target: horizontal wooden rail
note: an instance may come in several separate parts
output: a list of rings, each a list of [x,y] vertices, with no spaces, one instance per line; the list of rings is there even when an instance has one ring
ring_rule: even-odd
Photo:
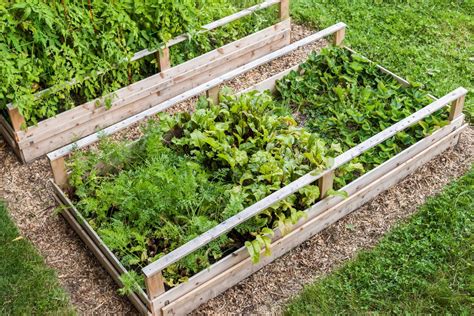
[[[196,33],[199,34],[205,33],[244,17],[247,16],[281,2],[281,0],[266,0],[266,1],[248,8],[242,10],[233,14],[212,22],[201,27],[201,30]],[[154,49],[145,49],[136,53],[130,58],[124,58],[122,62],[132,62],[156,53],[161,49],[170,47],[185,41],[191,38],[191,35],[186,33],[178,36],[165,43],[161,47]],[[67,87],[78,83],[78,79],[73,79],[70,81],[66,82],[41,90],[33,95],[37,99],[52,91],[52,93],[57,92]],[[14,103],[10,103],[6,105],[10,109],[15,109]],[[102,74],[106,71],[99,71],[96,75]],[[90,78],[89,76],[82,80],[86,80]]]
[[[315,174],[314,171],[303,176],[286,186],[254,204],[244,210],[236,215],[226,220],[204,233],[145,267],[142,270],[147,278],[153,277],[155,274],[160,273],[165,268],[190,254],[258,214],[272,205],[284,199],[309,184],[329,174],[339,167],[379,144],[437,111],[449,104],[466,95],[467,89],[460,87],[418,111],[347,151],[335,158],[334,163],[330,168]]]
[[[273,52],[229,72],[206,83],[196,87],[182,94],[154,106],[147,110],[106,128],[99,132],[90,135],[81,139],[74,143],[51,152],[47,156],[50,161],[66,156],[76,149],[85,147],[99,140],[100,137],[113,134],[135,123],[162,111],[183,101],[190,98],[201,94],[214,87],[218,86],[224,82],[255,68],[287,54],[292,51],[328,36],[346,27],[346,24],[341,22],[336,24],[321,31],[315,33],[299,41],[293,43],[283,48]]]

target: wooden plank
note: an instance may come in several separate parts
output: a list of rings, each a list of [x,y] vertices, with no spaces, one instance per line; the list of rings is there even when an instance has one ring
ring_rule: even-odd
[[[18,148],[17,143],[14,137],[15,132],[14,132],[12,128],[6,119],[0,113],[0,134],[2,135],[6,142],[11,148],[15,154],[19,159],[23,161],[23,159],[21,153]]]
[[[160,71],[164,71],[168,69],[170,69],[171,65],[170,58],[170,52],[169,47],[165,47],[158,53],[159,55],[159,59]]]
[[[63,157],[49,162],[53,173],[54,181],[59,187],[64,189],[68,184],[68,177],[65,162],[65,158]]]
[[[290,6],[290,1],[288,0],[281,0],[279,10],[279,16],[281,20],[284,20],[289,18],[290,16],[290,9],[289,4]]]
[[[432,114],[454,100],[467,93],[467,89],[459,88],[450,93],[420,110],[347,151],[335,158],[334,165],[330,168],[315,175],[314,172],[310,172],[247,208],[199,236],[157,260],[143,269],[144,274],[149,277],[193,252],[251,218],[258,214],[272,205],[294,193],[303,187],[328,174],[344,164],[350,161],[369,149],[374,147],[399,132],[411,126],[426,117]]]
[[[8,111],[12,125],[14,132],[19,131],[23,128],[21,127],[26,127],[26,122],[24,118],[20,113],[18,109],[19,108],[9,108]]]
[[[459,117],[450,124],[441,128],[403,151],[377,167],[352,182],[340,190],[345,192],[350,196],[364,188],[367,184],[375,181],[379,178],[386,174],[388,170],[391,170],[399,166],[401,162],[409,160],[427,148],[461,127],[463,123],[463,117]],[[153,300],[153,305],[157,308],[162,307],[175,300],[220,274],[231,268],[248,257],[248,253],[244,246],[242,248],[225,257],[207,269],[202,271],[189,279],[189,281],[169,290],[160,296]],[[344,199],[338,196],[330,196],[318,202],[306,211],[307,217],[293,227],[296,229],[309,220],[320,214],[344,200]],[[275,234],[275,240],[282,236],[276,229]]]
[[[448,120],[451,121],[452,121],[462,114],[463,109],[465,100],[465,95],[462,95],[457,99],[452,102],[449,116]]]
[[[342,29],[336,32],[334,36],[333,43],[336,46],[342,46],[345,36],[345,28]]]
[[[53,180],[51,181],[55,195],[55,199],[67,208],[60,213],[65,216],[68,222],[98,259],[102,263],[107,266],[110,264],[114,269],[117,275],[124,274],[128,272],[108,247],[101,239],[88,223],[77,210],[70,200],[64,193],[59,186],[55,184]],[[143,304],[149,305],[150,301],[145,293],[141,290],[136,294]],[[113,278],[119,286],[124,286],[119,279]],[[109,271],[113,276],[114,271]],[[83,236],[83,231],[87,236]],[[75,229],[79,227],[79,231]],[[93,246],[92,248],[88,246]]]
[[[190,90],[182,94],[168,100],[160,104],[157,104],[149,109],[118,123],[106,128],[99,133],[89,135],[72,144],[63,147],[48,154],[49,159],[57,159],[58,157],[67,155],[75,148],[81,148],[89,145],[95,142],[99,139],[99,135],[109,135],[119,131],[137,122],[164,110],[180,102],[203,93],[209,89],[248,71],[306,45],[325,37],[333,33],[340,28],[346,25],[343,23],[339,23],[330,27],[289,45],[285,47],[242,66],[208,82]]]
[[[328,196],[328,192],[333,189],[333,184],[335,175],[333,170],[333,172],[328,173],[318,179],[318,185],[320,192],[320,198],[323,199]]]
[[[115,282],[122,288],[123,284],[120,280],[119,276],[127,271],[123,269],[116,270],[116,265],[114,265],[104,253],[103,249],[99,248],[96,243],[91,237],[89,233],[84,230],[83,225],[81,225],[71,211],[71,204],[65,201],[65,196],[60,189],[53,182],[53,187],[56,193],[54,197],[58,203],[66,206],[66,209],[61,210],[61,214],[86,245],[87,247],[99,261],[104,268],[112,277]],[[143,314],[148,314],[148,309],[145,304],[139,296],[138,294],[132,293],[133,294],[127,295],[130,300],[138,310]]]
[[[162,275],[163,274],[159,273],[152,276],[154,277],[149,278],[145,278],[145,283],[149,299],[153,299],[157,297],[165,292],[164,280]]]
[[[164,101],[192,88],[196,85],[202,83],[214,77],[221,75],[226,71],[233,69],[244,64],[246,60],[258,57],[284,46],[289,36],[289,31],[283,31],[265,41],[257,43],[257,49],[253,50],[246,50],[253,47],[244,48],[239,52],[245,55],[236,56],[231,60],[231,56],[223,56],[223,58],[230,59],[221,66],[216,62],[209,70],[196,73],[194,77],[183,77],[179,76],[174,79],[176,84],[171,88],[165,90],[157,95],[151,95],[125,107],[118,109],[113,107],[109,110],[105,110],[91,118],[85,123],[75,127],[78,123],[74,124],[69,123],[68,130],[54,136],[46,137],[46,132],[43,136],[44,140],[35,142],[31,137],[19,143],[21,147],[25,148],[25,157],[27,148],[28,150],[27,156],[34,157],[44,154],[61,146],[70,143],[75,139],[85,136],[110,125],[109,122],[117,122],[146,110],[158,102]]]
[[[241,55],[246,54],[248,60],[252,60],[271,50],[279,48],[284,45],[284,41],[289,39],[290,22],[288,20],[248,36],[235,42],[159,74],[138,82],[116,92],[116,100],[112,102],[111,108],[107,110],[106,106],[96,107],[97,100],[89,102],[84,105],[60,114],[54,118],[49,119],[39,123],[37,127],[30,127],[26,133],[21,134],[20,148],[27,148],[33,144],[50,138],[54,135],[68,131],[63,137],[62,145],[69,143],[71,136],[82,137],[91,133],[98,129],[103,128],[144,110],[157,103],[165,100],[171,96],[175,96],[193,87],[193,84],[204,83],[204,80],[220,75],[229,70],[240,66],[245,62],[237,60]],[[54,149],[50,144],[49,151]],[[272,46],[272,42],[278,44]]]
[[[164,315],[180,315],[190,312],[201,304],[216,296],[279,257],[313,236],[367,202],[400,181],[416,169],[448,148],[456,144],[459,134],[467,125],[464,126],[429,147],[414,157],[402,163],[396,168],[391,170],[387,170],[383,176],[376,181],[367,184],[362,190],[316,217],[308,221],[302,226],[272,243],[271,247],[272,255],[268,257],[262,256],[261,261],[257,264],[253,264],[249,257],[225,272],[221,274],[185,295],[165,306],[161,309]]]
[[[211,100],[212,100],[213,104],[218,104],[219,102],[219,93],[220,89],[219,86],[216,86],[206,91],[206,97]]]

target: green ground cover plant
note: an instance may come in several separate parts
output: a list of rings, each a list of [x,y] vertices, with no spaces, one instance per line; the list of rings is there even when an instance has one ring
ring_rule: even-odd
[[[277,82],[276,88],[282,103],[300,114],[302,124],[320,137],[340,144],[344,152],[403,119],[432,102],[432,100],[420,84],[412,83],[411,87],[403,87],[389,75],[382,73],[375,64],[358,55],[341,48],[333,47],[311,54],[306,62],[302,64],[299,70],[292,72]],[[447,123],[448,111],[444,109],[421,121],[417,124],[362,155],[353,161],[349,169],[345,168],[338,169],[336,182],[338,189],[362,174],[374,168]]]
[[[286,306],[286,315],[364,314],[453,315],[473,315],[473,307],[474,241],[473,237],[474,225],[474,169],[471,169],[467,174],[451,184],[440,194],[429,199],[407,223],[401,224],[384,237],[374,249],[361,252],[356,258],[328,276],[305,288],[301,294]]]
[[[0,51],[2,58],[0,65],[0,111],[6,112],[6,104],[13,102],[27,121],[27,125],[34,125],[39,121],[106,94],[158,72],[154,55],[132,62],[125,62],[135,53],[146,48],[153,49],[174,37],[186,32],[192,34],[192,39],[171,48],[171,62],[175,65],[267,26],[276,21],[275,9],[261,11],[205,34],[198,35],[201,26],[259,2],[258,0],[241,0],[159,1],[155,0],[139,1],[55,1],[29,1],[15,0],[0,3]],[[33,94],[50,87],[54,87],[40,98],[35,98]],[[65,85],[73,79],[77,80],[73,86]]]
[[[6,206],[4,202],[0,200],[0,314],[5,315],[11,315],[52,314],[57,313],[63,315],[74,315],[75,313],[73,309],[70,305],[68,296],[60,286],[54,271],[46,266],[42,258],[28,241],[20,236],[17,228],[8,215]]]

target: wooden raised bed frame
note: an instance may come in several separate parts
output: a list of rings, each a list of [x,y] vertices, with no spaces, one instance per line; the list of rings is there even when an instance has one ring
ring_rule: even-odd
[[[309,173],[247,208],[203,234],[154,262],[143,269],[147,292],[141,291],[128,296],[141,313],[156,315],[181,315],[191,311],[203,303],[229,288],[295,247],[397,183],[416,169],[447,149],[457,144],[460,134],[467,126],[464,122],[462,111],[464,100],[467,90],[461,87],[438,99],[434,98],[432,103],[335,158],[333,166],[316,175]],[[317,181],[321,191],[322,199],[306,210],[307,217],[300,220],[289,234],[283,236],[276,228],[271,247],[271,255],[267,257],[262,255],[259,264],[252,264],[247,250],[243,247],[190,278],[188,282],[166,291],[161,272],[165,268],[261,212],[270,206],[296,192],[303,187]],[[446,106],[451,106],[449,119],[449,124],[436,131],[342,188],[349,196],[345,199],[339,196],[326,196],[327,191],[331,189],[335,170],[349,161],[405,129]],[[63,163],[65,158],[74,148],[70,145],[49,154],[55,178],[53,182],[57,200],[66,207],[62,214],[72,226],[121,287],[119,276],[126,271],[119,261],[82,217],[62,190],[67,184],[67,173]],[[292,50],[287,47],[299,47],[297,42],[258,60],[252,62],[208,83],[183,94],[181,98],[187,98],[207,90],[214,90],[219,84],[235,75],[253,68],[263,60],[270,60],[281,54]],[[335,33],[334,44],[342,45],[345,28],[343,22],[310,36],[305,43]],[[289,69],[250,88],[258,90],[274,89],[275,81],[288,73]],[[97,136],[89,136],[78,142],[80,148],[97,140]],[[403,85],[410,84],[379,65],[379,69],[391,75]],[[110,134],[122,127],[116,126],[106,132]],[[175,99],[168,102],[163,107],[180,100]],[[155,114],[161,108],[154,108]]]
[[[54,117],[43,120],[36,125],[25,128],[25,120],[14,105],[8,103],[8,112],[12,125],[0,114],[0,130],[9,145],[23,162],[29,162],[56,149],[150,108],[157,104],[204,83],[210,80],[280,48],[290,43],[290,21],[288,13],[288,0],[268,0],[255,6],[246,9],[204,26],[202,32],[206,32],[276,4],[280,4],[280,14],[281,22],[174,67],[170,68],[169,53],[169,47],[187,40],[187,35],[181,35],[171,40],[159,50],[144,50],[135,54],[131,60],[136,60],[152,54],[156,54],[160,67],[161,72],[120,89],[109,95],[77,106]],[[108,110],[104,103],[105,98],[112,98],[112,106]],[[34,96],[39,97],[50,89],[45,89]],[[67,84],[73,84],[74,80]]]

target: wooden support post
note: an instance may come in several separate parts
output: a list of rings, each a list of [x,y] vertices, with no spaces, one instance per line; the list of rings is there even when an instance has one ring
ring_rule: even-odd
[[[452,102],[449,116],[448,120],[451,122],[457,118],[458,116],[462,114],[465,99],[465,95],[461,95],[459,98]]]
[[[161,271],[157,273],[150,277],[146,277],[145,275],[145,281],[147,292],[150,302],[151,302],[157,297],[165,292],[164,281]],[[152,307],[154,306],[149,306],[153,316],[162,316],[155,313],[155,308]],[[153,303],[150,304],[153,305]]]
[[[20,113],[17,107],[12,107],[8,109],[10,118],[14,131],[20,131],[23,125],[27,123],[26,122],[24,118]]]
[[[281,0],[279,10],[279,16],[281,21],[288,19],[290,16],[290,11],[289,4],[290,0]]]
[[[345,37],[345,32],[346,28],[345,27],[335,32],[334,38],[333,41],[333,45],[338,46],[343,46],[343,42]]]
[[[214,104],[218,104],[219,102],[219,86],[214,86],[216,87],[210,88],[210,89],[206,91],[206,95],[208,99],[211,99]]]
[[[68,180],[67,171],[65,163],[65,159],[64,157],[60,157],[60,158],[53,160],[50,161],[50,163],[55,183],[62,189],[66,188],[68,185]]]
[[[169,48],[170,47],[166,46],[165,47],[157,51],[155,55],[157,60],[157,65],[159,66],[159,70],[162,71],[169,69],[171,66],[170,59],[170,55]]]
[[[331,172],[325,175],[318,179],[318,186],[320,190],[320,199],[322,199],[326,197],[328,193],[328,191],[332,189],[333,187],[334,175],[335,177],[334,171]]]

